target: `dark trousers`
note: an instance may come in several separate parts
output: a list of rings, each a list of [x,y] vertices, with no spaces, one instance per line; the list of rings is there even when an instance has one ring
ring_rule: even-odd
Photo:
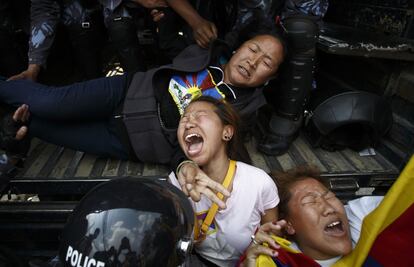
[[[114,113],[122,102],[125,94],[126,86],[126,76],[112,76],[114,77],[101,78],[59,87],[48,86],[25,80],[11,81],[0,81],[0,102],[17,107],[23,104],[29,105],[30,117],[29,132],[30,136],[37,137],[48,142],[78,150],[103,156],[124,159],[128,159],[128,150],[123,146],[117,133],[118,124],[114,118]]]

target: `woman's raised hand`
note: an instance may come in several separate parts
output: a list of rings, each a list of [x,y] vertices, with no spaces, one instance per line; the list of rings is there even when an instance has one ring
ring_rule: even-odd
[[[217,197],[216,193],[219,192],[223,194],[226,197],[230,196],[229,191],[224,188],[221,184],[216,182],[209,177],[194,163],[189,162],[183,164],[180,168],[177,174],[177,178],[183,192],[188,196],[195,202],[200,201],[201,197],[201,194],[203,194],[207,197],[213,202],[217,204],[221,209],[225,209],[226,207],[225,203]]]
[[[269,222],[261,225],[256,234],[252,235],[252,241],[246,252],[246,257],[241,266],[246,267],[256,267],[256,260],[258,256],[262,254],[271,256],[272,257],[277,257],[279,253],[275,250],[281,247],[277,243],[271,236],[272,235],[281,236],[283,227],[286,227],[286,220],[282,220],[275,222]],[[267,244],[266,246],[263,244]]]

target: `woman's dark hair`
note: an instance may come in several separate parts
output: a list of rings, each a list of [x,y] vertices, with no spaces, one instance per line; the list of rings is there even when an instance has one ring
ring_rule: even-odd
[[[191,101],[191,103],[198,102],[207,102],[213,104],[215,107],[215,112],[221,120],[224,125],[230,125],[234,128],[234,132],[232,137],[227,146],[227,154],[231,159],[236,160],[242,161],[249,164],[251,163],[250,157],[242,141],[240,134],[240,125],[241,121],[240,117],[238,113],[233,106],[224,100],[220,99],[216,99],[208,96],[201,96]]]
[[[230,32],[226,34],[225,39],[226,42],[232,50],[236,50],[239,47],[245,42],[257,36],[262,35],[270,35],[279,40],[283,48],[283,58],[286,58],[287,52],[287,45],[282,33],[280,31],[276,26],[276,23],[269,17],[264,15],[263,12],[257,11],[253,11],[252,16],[248,18],[245,22],[234,29]]]
[[[319,169],[317,167],[310,165],[302,165],[286,171],[287,172],[279,172],[275,171],[271,173],[271,175],[275,182],[277,186],[280,200],[278,207],[280,218],[285,218],[289,213],[287,207],[291,197],[291,192],[290,190],[295,183],[309,178],[313,178],[325,186],[325,187],[330,188],[327,182],[327,180],[321,177]]]

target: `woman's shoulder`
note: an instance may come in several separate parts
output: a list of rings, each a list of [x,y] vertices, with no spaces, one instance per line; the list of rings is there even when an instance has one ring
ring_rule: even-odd
[[[237,161],[237,168],[240,172],[241,173],[245,174],[251,177],[253,175],[255,175],[255,179],[257,176],[258,178],[260,177],[268,179],[268,178],[271,179],[270,177],[264,170],[252,165],[239,161]]]
[[[267,173],[262,169],[257,167],[250,164],[244,163],[246,162],[238,161],[236,162],[237,166],[238,167],[242,167],[240,168],[248,169],[253,171]]]

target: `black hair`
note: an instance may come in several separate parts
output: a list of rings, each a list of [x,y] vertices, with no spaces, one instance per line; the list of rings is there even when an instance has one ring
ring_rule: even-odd
[[[226,34],[225,39],[226,42],[232,50],[236,50],[239,47],[245,42],[257,36],[262,35],[268,35],[272,36],[280,42],[283,48],[283,58],[286,58],[287,52],[287,48],[286,41],[279,27],[276,26],[276,22],[272,20],[269,16],[265,16],[261,11],[255,10],[251,16],[241,25],[237,25],[232,31]]]
[[[302,181],[309,178],[315,179],[327,188],[330,188],[328,181],[320,175],[320,170],[315,166],[306,164],[295,167],[284,172],[276,171],[271,171],[271,176],[274,180],[277,186],[280,200],[278,208],[279,208],[279,214],[280,218],[284,218],[289,214],[288,205],[291,198],[291,189],[296,182]]]

